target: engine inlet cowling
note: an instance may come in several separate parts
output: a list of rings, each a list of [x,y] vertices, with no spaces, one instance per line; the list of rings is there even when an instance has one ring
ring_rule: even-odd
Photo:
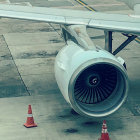
[[[109,60],[105,60],[104,62],[100,62],[93,64],[88,65],[83,68],[84,67],[78,68],[75,74],[72,75],[75,76],[71,79],[70,84],[69,92],[70,100],[72,103],[74,109],[81,114],[87,115],[90,116],[100,117],[108,115],[116,111],[122,104],[126,98],[127,94],[128,86],[128,82],[127,77],[125,71],[123,71],[123,67],[118,65],[114,63],[115,64],[108,62],[105,62]]]
[[[81,48],[77,45],[71,42],[73,44],[70,44],[61,50],[58,54],[55,61],[55,74],[56,80],[61,92],[66,100],[76,112],[82,115],[90,117],[101,117],[109,115],[119,109],[126,99],[128,90],[129,89],[128,82],[128,78],[126,70],[120,60],[108,52],[104,50],[100,49],[96,50],[85,50]]]

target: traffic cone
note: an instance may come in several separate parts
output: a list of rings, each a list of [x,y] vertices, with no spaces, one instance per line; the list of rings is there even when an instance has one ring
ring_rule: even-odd
[[[37,127],[37,124],[34,123],[34,118],[33,118],[31,105],[29,105],[28,108],[28,114],[26,123],[24,123],[24,126],[28,128],[33,127]]]
[[[107,129],[106,121],[104,119],[102,127],[101,139],[100,137],[98,140],[111,140],[109,137],[109,135]]]

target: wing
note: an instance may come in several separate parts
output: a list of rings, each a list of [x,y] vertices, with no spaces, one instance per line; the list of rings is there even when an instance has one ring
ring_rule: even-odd
[[[50,22],[55,23],[68,25],[73,24],[77,24],[84,25],[95,28],[100,29],[112,31],[122,32],[140,35],[140,17],[130,16],[131,15],[112,14],[108,14],[104,13],[87,11],[73,10],[63,9],[49,8],[37,7],[19,6],[0,4],[0,17],[5,17],[12,18],[23,19],[39,21]]]

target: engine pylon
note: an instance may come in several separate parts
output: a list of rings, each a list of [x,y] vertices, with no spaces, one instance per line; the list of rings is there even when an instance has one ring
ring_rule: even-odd
[[[98,140],[111,140],[109,137],[109,135],[107,129],[106,121],[104,119],[102,127],[101,139],[100,137]]]

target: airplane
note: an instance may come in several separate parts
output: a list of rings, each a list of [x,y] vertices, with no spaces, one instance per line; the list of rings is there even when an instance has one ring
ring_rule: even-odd
[[[125,47],[132,41],[140,35],[140,4],[139,0],[134,0],[133,2],[130,0],[122,0],[125,2],[132,8],[134,8],[135,14],[124,15],[122,14],[110,14],[99,12],[84,11],[52,8],[48,8],[27,6],[8,5],[4,4],[0,4],[0,17],[7,18],[22,19],[46,22],[60,24],[62,29],[62,33],[65,41],[67,45],[61,49],[56,57],[54,69],[55,69],[55,77],[59,88],[65,99],[72,108],[78,113],[85,116],[90,117],[103,117],[109,115],[113,113],[120,108],[127,98],[127,94],[129,89],[129,82],[125,62],[121,57],[114,56],[119,52]],[[88,35],[86,28],[89,27],[105,31],[105,49],[102,49],[101,47],[94,44]],[[112,32],[119,32],[127,36],[129,38],[121,44],[113,53],[112,50]]]

